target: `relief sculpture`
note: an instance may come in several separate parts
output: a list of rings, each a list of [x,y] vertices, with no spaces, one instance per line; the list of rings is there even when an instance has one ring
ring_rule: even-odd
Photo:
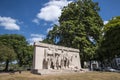
[[[71,48],[60,46],[48,44],[39,42],[35,42],[34,44],[34,48],[33,61],[33,71],[40,73],[42,72],[45,73],[47,69],[47,72],[52,70],[54,71],[58,70],[57,71],[61,70],[59,71],[63,71],[72,70],[81,69],[80,61],[79,50],[77,49]]]
[[[62,51],[60,52],[62,53],[58,53],[53,50],[47,49],[45,49],[44,54],[43,65],[43,69],[60,69],[69,68],[71,64],[72,65],[71,61],[72,63],[72,57],[74,56],[70,56],[66,54]]]

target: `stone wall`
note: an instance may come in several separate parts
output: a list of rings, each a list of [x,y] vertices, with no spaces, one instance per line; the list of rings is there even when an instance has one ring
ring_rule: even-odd
[[[80,61],[79,52],[79,51],[80,50],[71,48],[59,46],[48,44],[37,42],[35,42],[34,44],[34,48],[33,63],[33,70],[36,70],[34,71],[39,70],[37,71],[44,70],[70,70],[81,69]]]

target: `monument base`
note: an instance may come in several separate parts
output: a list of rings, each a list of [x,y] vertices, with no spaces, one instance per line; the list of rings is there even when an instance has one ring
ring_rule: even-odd
[[[70,73],[82,72],[81,69],[73,69],[75,70],[65,69],[58,70],[52,69],[38,69],[40,70],[35,69],[37,70],[32,70],[32,73],[40,75],[49,74],[57,74]]]

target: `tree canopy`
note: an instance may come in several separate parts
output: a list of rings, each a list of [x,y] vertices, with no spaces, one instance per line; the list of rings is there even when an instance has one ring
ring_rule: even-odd
[[[103,26],[103,22],[101,18],[98,13],[98,11],[101,9],[98,7],[98,3],[96,3],[91,0],[79,0],[75,2],[70,3],[69,5],[63,8],[61,16],[59,18],[59,25],[54,25],[53,30],[49,31],[48,36],[47,34],[47,39],[46,39],[42,42],[45,42],[53,44],[60,45],[68,47],[78,48],[79,49],[81,54],[79,55],[82,55],[82,59],[87,60],[92,59],[95,52],[96,46],[99,41],[99,40],[101,33],[101,29]]]
[[[110,61],[114,58],[116,57],[120,57],[120,34],[119,36],[120,28],[120,16],[116,16],[118,17],[115,17],[110,20],[109,21],[104,27],[103,31],[103,35],[101,43],[99,49],[99,55],[97,56],[101,57],[102,60],[106,60]]]
[[[2,45],[0,43],[0,62],[5,62],[6,64],[5,69],[3,70],[7,71],[8,70],[9,62],[13,61],[14,59],[15,61],[16,55],[13,49],[14,48],[9,48],[8,46]]]
[[[22,67],[24,65],[29,65],[29,67],[32,63],[32,58],[33,52],[32,54],[33,50],[33,47],[28,45],[28,44],[25,37],[21,35],[15,34],[3,34],[5,35],[0,35],[0,45],[4,45],[5,46],[1,51],[3,52],[0,54],[2,57],[2,53],[7,54],[5,55],[9,55],[10,53],[11,56],[5,56],[11,59],[11,57],[14,56],[14,52],[16,56],[14,57],[17,59],[15,59],[20,67]],[[12,52],[9,52],[10,51]]]

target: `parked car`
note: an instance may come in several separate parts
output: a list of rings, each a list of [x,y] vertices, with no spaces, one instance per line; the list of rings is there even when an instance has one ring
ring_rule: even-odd
[[[104,70],[106,71],[113,72],[118,72],[118,70],[111,68],[113,67],[108,67]]]
[[[95,68],[92,70],[97,71],[102,71],[102,68],[98,67],[100,68]]]

